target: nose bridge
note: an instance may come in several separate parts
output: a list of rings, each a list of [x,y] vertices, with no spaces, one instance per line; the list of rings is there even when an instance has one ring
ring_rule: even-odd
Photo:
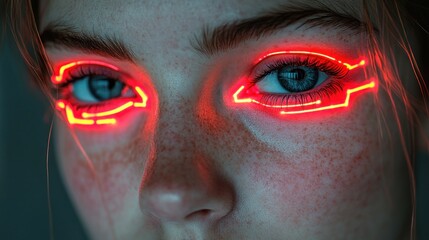
[[[142,185],[157,185],[161,184],[165,187],[171,187],[180,189],[185,187],[193,181],[200,178],[199,173],[198,164],[204,157],[197,157],[201,153],[197,146],[198,136],[199,132],[194,115],[194,110],[190,100],[178,97],[172,99],[171,97],[168,101],[160,102],[158,109],[158,117],[153,137],[153,154],[149,160]]]
[[[198,132],[194,111],[191,101],[186,99],[178,97],[167,102],[160,103],[158,114],[158,119],[155,131],[154,140],[156,151],[159,154],[158,158],[169,158],[168,156],[180,156],[184,157],[190,153],[195,152],[196,145],[195,142],[196,141]]]
[[[196,117],[194,104],[185,99],[177,100],[170,99],[170,101],[159,104],[159,112],[155,132],[153,138],[153,152],[145,168],[140,191],[140,204],[141,210],[155,217],[162,222],[167,222],[171,221],[184,223],[185,220],[195,219],[204,219],[208,221],[219,219],[231,210],[233,195],[230,187],[225,187],[225,181],[219,177],[216,168],[212,165],[214,160],[207,153],[204,149],[204,142],[202,141],[203,131]]]
[[[152,78],[157,79],[156,83],[158,99],[156,138],[154,142],[163,146],[167,146],[173,142],[176,142],[175,147],[176,150],[185,145],[189,147],[190,141],[183,141],[185,136],[193,135],[195,132],[191,130],[196,125],[195,112],[195,107],[198,101],[201,84],[201,80],[199,76],[199,72],[192,70],[191,66],[195,65],[195,59],[178,50],[170,50],[158,60],[168,67],[168,71],[164,68],[159,69],[155,67]],[[173,141],[168,138],[177,138]],[[177,141],[179,137],[182,141]],[[186,138],[190,140],[193,138]]]

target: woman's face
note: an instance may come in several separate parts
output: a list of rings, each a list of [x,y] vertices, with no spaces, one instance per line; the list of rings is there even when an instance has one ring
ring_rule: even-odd
[[[72,198],[89,233],[95,239],[397,239],[405,236],[408,226],[409,206],[406,169],[395,131],[384,131],[393,117],[389,112],[379,121],[375,96],[382,105],[385,97],[377,86],[378,80],[365,71],[367,65],[346,66],[368,61],[367,36],[359,20],[361,6],[357,0],[294,1],[288,0],[248,0],[126,1],[84,1],[53,0],[42,3],[40,29],[49,57],[60,80],[58,93],[64,104],[58,108],[59,118],[56,124],[57,149],[63,175]],[[118,113],[109,112],[131,100],[135,104]],[[347,89],[356,89],[372,81],[376,87],[370,87],[347,94]],[[63,72],[58,69],[69,63],[77,63]],[[114,119],[116,124],[97,122],[101,119]],[[73,122],[73,117],[91,121],[87,122]],[[140,86],[147,100],[135,89]],[[237,93],[242,84],[246,90]]]

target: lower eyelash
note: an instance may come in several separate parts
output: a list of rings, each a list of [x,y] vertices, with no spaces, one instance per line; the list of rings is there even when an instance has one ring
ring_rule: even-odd
[[[325,84],[317,90],[313,90],[310,92],[305,93],[287,94],[281,94],[259,93],[260,97],[256,100],[265,105],[274,105],[281,106],[281,108],[286,108],[290,104],[298,105],[302,105],[306,103],[316,101],[322,99],[326,99],[329,101],[331,96],[335,96],[338,93],[343,91],[344,84],[340,81],[336,80],[331,80]]]

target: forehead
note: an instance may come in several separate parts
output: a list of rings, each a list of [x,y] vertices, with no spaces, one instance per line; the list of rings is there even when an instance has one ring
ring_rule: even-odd
[[[78,0],[74,1],[62,0],[41,0],[41,28],[45,26],[51,21],[62,21],[71,22],[77,26],[90,29],[99,28],[107,30],[111,28],[120,28],[129,31],[148,32],[157,30],[160,31],[171,29],[178,31],[186,29],[192,30],[207,25],[213,25],[222,23],[233,20],[252,17],[262,12],[272,11],[281,6],[291,7],[304,5],[315,8],[323,6],[326,6],[339,12],[346,12],[357,17],[359,13],[361,1],[357,0],[219,0],[215,1],[209,0],[184,0],[179,2],[174,0],[152,0],[148,1],[134,0],[125,0],[121,1],[113,0]],[[181,25],[180,29],[176,28]]]
[[[148,1],[132,0],[78,0],[74,1],[62,0],[42,0],[40,11],[40,27],[42,31],[49,25],[64,25],[72,27],[78,32],[85,32],[93,35],[110,36],[123,42],[134,52],[140,56],[144,56],[165,55],[174,50],[189,52],[190,42],[201,36],[205,29],[217,27],[239,21],[255,18],[268,13],[296,8],[305,9],[328,9],[344,15],[350,15],[355,18],[359,18],[360,12],[360,0],[219,0],[215,1],[209,0],[184,0],[179,2],[172,0],[152,0]],[[295,36],[295,32],[290,32]]]

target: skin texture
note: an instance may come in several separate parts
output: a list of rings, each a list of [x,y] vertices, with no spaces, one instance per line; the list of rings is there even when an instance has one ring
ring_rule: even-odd
[[[92,129],[68,126],[60,116],[56,124],[57,150],[65,182],[90,236],[94,239],[406,239],[410,216],[410,203],[406,169],[398,138],[398,133],[387,125],[380,128],[373,93],[364,94],[355,99],[350,108],[301,116],[283,117],[252,105],[237,105],[231,102],[232,93],[242,77],[248,74],[254,63],[264,52],[285,49],[318,51],[351,61],[364,57],[365,47],[359,37],[344,31],[321,27],[307,29],[290,27],[258,40],[251,40],[213,56],[206,56],[193,49],[192,41],[205,25],[216,26],[225,22],[254,16],[289,1],[234,0],[230,1],[189,0],[178,3],[174,1],[83,1],[53,0],[42,4],[41,29],[56,21],[66,22],[80,30],[99,35],[117,36],[138,56],[135,62],[123,61],[67,48],[46,46],[54,69],[61,63],[78,59],[101,60],[116,65],[146,90],[150,98],[149,107],[144,110],[133,110],[121,116],[117,126]],[[341,1],[353,11],[359,8],[358,1]],[[380,137],[380,131],[389,131],[390,137]],[[328,5],[334,5],[340,1],[320,1]],[[363,74],[355,73],[356,80],[364,78]],[[382,104],[384,96],[380,91],[379,96]],[[385,112],[386,120],[393,113]]]

